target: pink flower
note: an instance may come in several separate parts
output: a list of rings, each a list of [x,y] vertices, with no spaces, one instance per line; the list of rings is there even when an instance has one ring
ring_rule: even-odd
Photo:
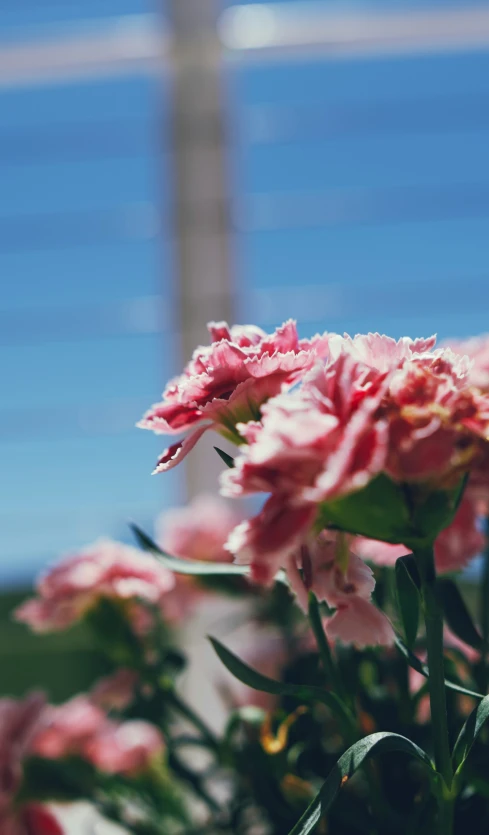
[[[379,375],[372,381],[367,380],[370,370],[343,353],[326,368],[318,366],[305,380],[301,390],[273,398],[262,409],[263,415],[261,424],[253,423],[238,428],[249,443],[235,460],[235,467],[222,474],[222,486],[224,495],[237,496],[259,491],[293,495],[296,500],[315,502],[342,495],[361,488],[382,469],[385,461],[387,424],[381,420],[374,421],[373,416],[383,397],[384,377]]]
[[[251,576],[257,583],[268,584],[272,582],[278,570],[284,565],[286,558],[300,546],[313,522],[316,512],[315,507],[309,503],[296,506],[289,504],[280,496],[272,496],[265,504],[260,513],[255,517],[238,525],[231,534],[226,546],[235,557],[235,561],[240,564],[251,564]]]
[[[33,742],[40,725],[45,707],[45,700],[40,694],[33,694],[19,702],[9,698],[0,699],[0,832],[4,835],[63,835],[61,827],[48,809],[40,804],[26,803],[19,807],[16,802],[16,796],[21,787],[23,778],[23,763],[33,752]]]
[[[436,336],[425,338],[412,339],[408,337],[403,337],[397,341],[390,337],[376,333],[358,334],[353,338],[346,334],[342,337],[335,334],[330,336],[328,343],[330,357],[334,359],[344,352],[348,353],[352,358],[361,363],[380,373],[385,373],[403,365],[406,360],[410,360],[417,356],[431,351],[435,348]]]
[[[133,615],[137,616],[138,602],[161,606],[163,597],[174,587],[174,576],[155,559],[127,546],[108,540],[99,540],[80,553],[63,559],[37,583],[37,597],[23,604],[16,612],[16,618],[28,624],[38,633],[64,629],[79,619],[101,599],[106,598],[133,604]]]
[[[318,599],[324,601],[336,611],[332,617],[326,620],[326,630],[332,639],[362,647],[369,645],[392,645],[394,638],[393,629],[387,617],[372,604],[371,596],[376,584],[372,571],[359,557],[349,551],[348,539],[342,535],[324,533],[310,544],[302,546],[299,552],[289,558],[287,569],[289,578],[303,608],[307,611],[308,599],[308,591],[312,590]]]
[[[288,321],[269,336],[257,326],[235,326],[229,329],[226,323],[209,323],[212,345],[198,348],[182,374],[171,381],[165,390],[162,402],[154,405],[146,414],[138,425],[162,434],[180,434],[191,430],[192,434],[183,441],[179,441],[163,453],[158,462],[155,472],[167,471],[185,457],[203,432],[211,426],[225,436],[239,442],[235,427],[238,422],[245,422],[259,417],[260,407],[268,398],[279,393],[284,387],[297,381],[312,365],[317,357],[327,354],[327,337],[316,337],[312,340],[299,340],[295,322]]]
[[[435,542],[434,548],[437,573],[443,573],[456,571],[465,567],[469,561],[483,550],[485,546],[485,538],[478,525],[478,511],[477,504],[470,491],[466,491],[459,508],[452,523],[440,533]],[[358,537],[354,544],[355,551],[363,558],[379,565],[394,565],[398,557],[411,553],[404,545],[394,545]]]
[[[236,496],[259,491],[272,493],[261,512],[253,519],[238,526],[228,539],[227,546],[238,562],[251,564],[253,578],[259,582],[270,582],[285,560],[306,537],[317,516],[319,502],[360,489],[381,470],[385,461],[387,424],[381,420],[374,422],[372,417],[383,396],[384,377],[378,375],[371,383],[365,378],[371,371],[343,353],[328,367],[315,369],[306,379],[301,390],[273,398],[263,408],[263,418],[260,424],[253,422],[239,428],[248,441],[235,461],[235,467],[222,474],[222,488],[225,495]]]
[[[240,519],[225,501],[216,496],[204,494],[194,499],[188,506],[167,511],[160,516],[156,524],[157,540],[163,549],[173,555],[184,559],[220,562],[228,562],[230,558],[229,552],[225,550],[224,546],[229,535]]]
[[[147,769],[155,758],[161,756],[164,746],[161,734],[157,728],[144,721],[138,720],[133,720],[120,723],[107,721],[98,733],[89,740],[84,747],[84,755],[98,769],[106,773],[134,776]]]
[[[389,381],[389,393],[383,408],[389,422],[389,451],[386,471],[394,480],[431,482],[439,486],[452,486],[480,457],[485,446],[489,427],[489,400],[475,391],[470,385],[468,361],[454,354],[448,349],[430,354],[421,355],[407,362],[392,375]]]
[[[469,373],[471,384],[481,392],[485,393],[489,393],[489,335],[487,334],[481,336],[472,338],[462,341],[450,340],[448,344],[451,349],[458,354],[468,356],[472,363],[469,369]]]
[[[44,711],[42,725],[37,732],[33,745],[33,749],[36,754],[47,759],[58,759],[73,755],[79,754],[85,744],[89,742],[100,730],[107,720],[105,712],[94,704],[88,696],[80,695],[63,704],[55,706],[47,706]]]
[[[90,696],[92,703],[106,710],[112,710],[123,711],[131,704],[135,696],[135,691],[139,680],[139,676],[137,672],[128,668],[119,668],[115,673],[100,680],[92,690]]]
[[[132,776],[147,768],[153,758],[161,754],[164,747],[163,739],[158,729],[145,721],[115,721],[108,718],[106,714],[92,699],[97,699],[97,691],[91,695],[80,695],[61,705],[46,707],[32,744],[32,751],[38,755],[47,759],[62,759],[69,756],[77,756],[86,760],[100,770],[113,774],[117,773]]]

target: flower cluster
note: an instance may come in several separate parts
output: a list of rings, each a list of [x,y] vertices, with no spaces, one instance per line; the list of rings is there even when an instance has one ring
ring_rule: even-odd
[[[270,336],[251,326],[230,329],[224,325],[209,325],[213,341],[209,348],[199,348],[182,375],[168,385],[163,402],[148,412],[141,425],[165,434],[192,429],[192,434],[162,456],[156,471],[168,469],[186,454],[209,424],[236,442],[240,450],[233,467],[222,474],[222,493],[229,498],[261,493],[269,496],[258,515],[234,528],[226,546],[237,562],[250,564],[254,581],[270,584],[279,569],[285,569],[300,599],[310,589],[337,611],[329,623],[330,634],[350,643],[387,643],[393,631],[369,601],[375,581],[360,558],[387,548],[391,555],[408,552],[412,543],[438,532],[437,560],[444,571],[460,567],[483,545],[476,527],[476,509],[468,494],[449,530],[464,476],[484,464],[489,450],[489,395],[485,386],[474,378],[474,367],[469,358],[446,347],[437,348],[435,338],[395,340],[378,334],[343,336],[327,333],[307,343],[298,339],[295,325],[289,321]],[[445,495],[443,515],[425,525],[422,514],[430,512],[430,495]],[[331,530],[338,527],[346,532],[383,541],[381,545],[339,537]],[[361,506],[364,492],[377,488],[374,499]],[[342,511],[355,500],[355,514]]]
[[[155,726],[141,720],[121,721],[110,719],[100,705],[101,696],[111,694],[111,706],[115,692],[120,697],[129,686],[127,671],[100,684],[93,694],[75,697],[64,704],[56,706],[49,705],[41,694],[33,694],[20,701],[8,698],[0,699],[0,832],[4,835],[64,835],[61,826],[48,807],[32,801],[19,802],[19,793],[23,786],[25,763],[32,757],[58,760],[70,756],[80,757],[102,772],[133,777],[146,770],[154,759],[162,755],[164,746],[161,734]]]

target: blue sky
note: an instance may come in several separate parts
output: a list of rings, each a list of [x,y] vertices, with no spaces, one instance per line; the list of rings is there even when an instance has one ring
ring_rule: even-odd
[[[131,77],[0,92],[0,272],[0,346],[4,396],[0,405],[0,526],[0,580],[19,583],[61,551],[77,547],[99,535],[126,536],[126,520],[132,517],[149,527],[158,510],[182,498],[180,475],[152,478],[148,475],[164,441],[132,428],[145,407],[157,399],[167,378],[179,368],[173,311],[174,272],[168,222],[171,167],[168,152],[168,91],[165,81]],[[226,65],[224,81],[229,117],[229,172],[235,200],[235,261],[240,299],[240,319],[256,319],[269,326],[290,315],[298,317],[303,334],[327,327],[338,331],[383,330],[392,333],[461,335],[488,330],[489,174],[488,154],[489,52],[361,61],[304,61],[296,64]],[[4,40],[58,28],[73,20],[152,12],[150,4],[141,0],[88,0],[82,5],[63,0],[20,0],[0,10],[0,26]],[[159,235],[157,212],[163,210]]]

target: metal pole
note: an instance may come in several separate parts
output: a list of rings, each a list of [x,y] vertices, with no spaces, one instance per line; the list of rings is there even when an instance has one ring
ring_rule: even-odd
[[[168,0],[173,41],[171,50],[172,94],[171,131],[173,190],[173,212],[175,255],[178,289],[179,316],[183,359],[188,360],[197,345],[207,341],[205,326],[208,320],[233,320],[233,293],[230,236],[230,204],[226,170],[226,144],[222,81],[221,46],[217,31],[218,3],[214,0]],[[215,488],[217,474],[220,469],[218,458],[212,448],[212,439],[204,438],[186,459],[188,495]]]

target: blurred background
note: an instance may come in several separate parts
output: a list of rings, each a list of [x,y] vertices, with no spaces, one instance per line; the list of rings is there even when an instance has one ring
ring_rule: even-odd
[[[305,336],[322,329],[354,332],[372,329],[400,335],[466,336],[488,330],[489,272],[489,8],[485,0],[295,0],[255,4],[192,0],[6,0],[0,6],[0,346],[3,377],[0,410],[0,581],[5,594],[0,604],[0,657],[7,690],[16,692],[48,677],[55,697],[74,690],[99,661],[80,632],[78,657],[64,649],[63,636],[39,641],[8,621],[9,610],[40,569],[59,555],[103,535],[128,540],[129,517],[151,532],[156,514],[206,487],[214,489],[217,466],[208,449],[196,450],[178,472],[152,479],[149,472],[166,441],[134,429],[135,423],[204,336],[208,318],[255,322],[268,329],[293,315]],[[49,652],[64,664],[47,664]]]

